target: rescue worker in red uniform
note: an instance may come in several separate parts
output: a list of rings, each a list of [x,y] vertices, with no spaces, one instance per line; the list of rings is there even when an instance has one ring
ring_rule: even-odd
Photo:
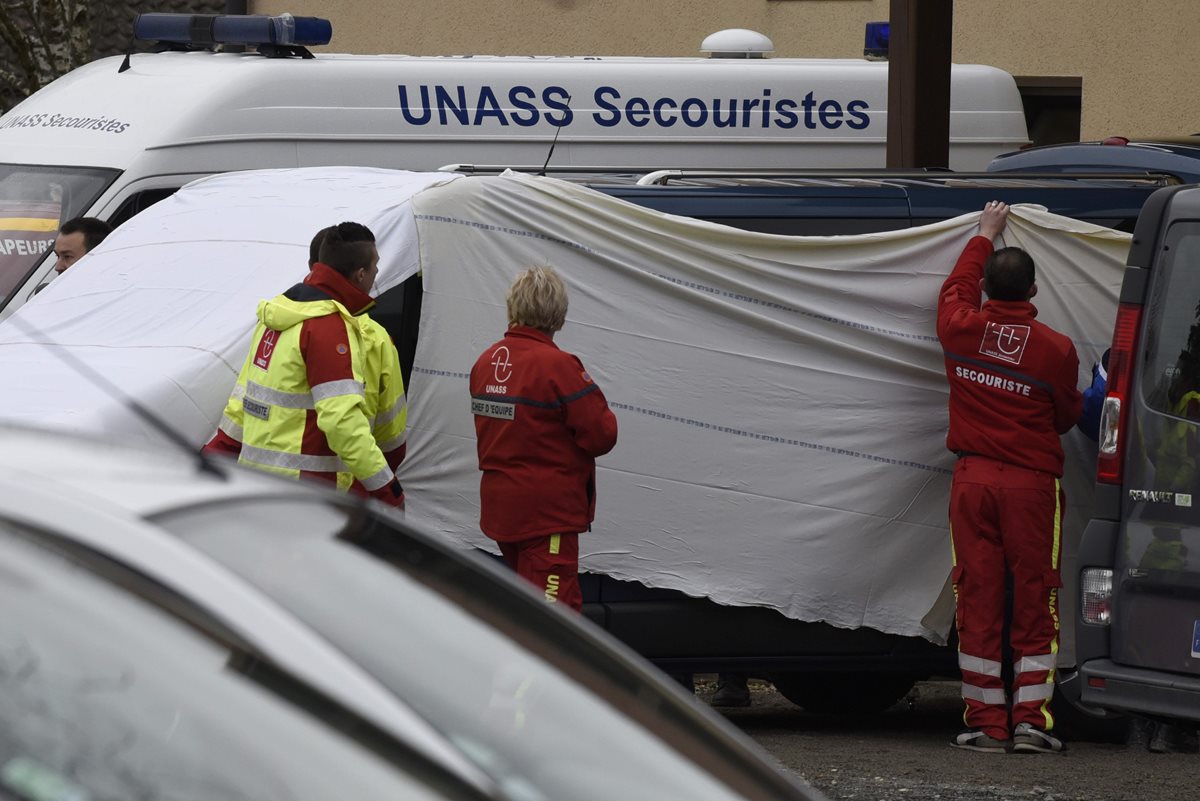
[[[1080,417],[1082,400],[1077,388],[1078,358],[1071,340],[1036,320],[1036,309],[1030,302],[1037,290],[1033,260],[1019,247],[993,251],[992,239],[1005,229],[1008,211],[1007,205],[992,200],[982,212],[979,235],[970,240],[940,292],[937,325],[950,387],[948,448],[959,456],[954,470],[949,513],[954,554],[953,581],[956,596],[959,657],[967,729],[951,745],[976,751],[1061,752],[1063,743],[1050,732],[1055,722],[1049,704],[1053,693],[1059,630],[1060,538],[1065,496],[1060,485],[1064,458],[1060,435],[1070,430]],[[1006,570],[1012,577],[1012,615],[1010,636],[1013,664],[1011,697],[1001,679]]]
[[[583,605],[578,579],[578,535],[589,529],[595,513],[595,458],[611,451],[617,440],[617,422],[603,394],[576,356],[558,349],[552,338],[565,322],[568,302],[565,284],[551,267],[534,267],[519,274],[507,292],[506,303],[509,327],[504,337],[486,349],[471,369],[470,384],[481,480],[481,530],[497,543],[507,564],[538,587],[548,601],[562,603],[578,611]]]
[[[394,472],[405,455],[406,400],[396,350],[384,330],[364,313],[375,303],[369,294],[378,272],[378,253],[372,232],[360,223],[345,223],[322,230],[312,242],[320,259],[310,258],[310,272],[304,281],[273,299],[259,303],[257,324],[249,351],[217,431],[204,450],[235,455],[242,464],[290,477],[317,479],[403,509],[404,494]]]

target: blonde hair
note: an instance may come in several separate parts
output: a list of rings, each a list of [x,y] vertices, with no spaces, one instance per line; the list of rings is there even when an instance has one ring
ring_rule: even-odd
[[[567,290],[561,278],[553,268],[548,266],[536,266],[519,273],[506,293],[506,305],[509,324],[532,327],[551,334],[563,328],[568,307]]]

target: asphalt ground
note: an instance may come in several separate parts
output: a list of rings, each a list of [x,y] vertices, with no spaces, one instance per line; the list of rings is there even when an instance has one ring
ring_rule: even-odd
[[[837,801],[911,801],[916,798],[943,801],[1069,801],[1194,801],[1200,798],[1200,753],[1150,753],[1145,747],[1069,741],[1063,754],[987,754],[953,749],[948,742],[963,728],[961,703],[956,682],[924,682],[908,698],[881,715],[853,717],[810,714],[786,700],[767,683],[751,679],[752,704],[749,708],[720,710],[723,715],[766,749],[782,766]],[[715,688],[714,677],[697,677],[697,697],[707,701]]]

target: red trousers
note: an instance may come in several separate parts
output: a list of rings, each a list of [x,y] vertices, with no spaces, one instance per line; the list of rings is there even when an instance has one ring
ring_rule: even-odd
[[[562,603],[579,612],[582,608],[582,596],[578,578],[578,534],[557,534],[514,542],[498,542],[504,560],[520,576],[530,581],[541,591],[548,602]]]
[[[1000,740],[1010,739],[1011,727],[1024,722],[1049,731],[1054,723],[1050,710],[1058,648],[1058,592],[1062,584],[1059,567],[1062,517],[1065,499],[1058,479],[1051,474],[1007,464],[983,456],[960,457],[954,472],[949,513],[954,551],[953,580],[957,604],[958,642],[966,725]],[[1013,683],[1010,696],[1001,676],[1006,572],[1012,575],[1012,616],[1009,640],[1012,649]]]

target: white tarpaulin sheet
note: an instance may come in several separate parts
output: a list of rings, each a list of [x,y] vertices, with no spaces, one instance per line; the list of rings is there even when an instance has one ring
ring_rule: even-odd
[[[478,531],[478,479],[467,375],[475,358],[504,332],[504,292],[517,271],[536,262],[555,265],[571,292],[568,323],[555,341],[580,357],[605,392],[620,422],[620,442],[599,464],[597,520],[581,541],[582,568],[731,604],[769,607],[794,618],[942,640],[952,624],[947,499],[953,457],[944,448],[947,385],[933,326],[939,286],[977,224],[977,213],[919,229],[854,237],[799,238],[757,234],[651,212],[563,182],[523,176],[459,178],[367,170],[317,169],[234,175],[201,181],[131,221],[17,315],[138,395],[198,445],[211,432],[244,354],[255,301],[283,290],[303,273],[307,241],[319,227],[356,218],[380,233],[381,290],[421,269],[425,292],[410,396],[409,458],[400,472],[409,498],[408,515],[461,542],[491,547]],[[1109,341],[1128,236],[1018,206],[1004,240],[1029,250],[1039,266],[1039,317],[1076,340],[1084,374]],[[142,426],[34,345],[9,322],[0,325],[0,359],[7,378],[0,416],[126,433]],[[1068,541],[1078,538],[1089,502],[1094,445],[1075,431],[1068,436]]]
[[[77,266],[62,274],[0,326],[0,367],[4,377],[0,417],[25,423],[156,438],[156,433],[101,387],[83,377],[72,365],[54,357],[41,343],[56,342],[169,423],[191,442],[203,443],[212,433],[249,345],[257,302],[286,290],[307,274],[308,243],[318,230],[348,219],[370,225],[387,260],[376,287],[386,290],[418,271],[417,234],[408,199],[424,188],[456,179],[452,174],[318,168],[301,171],[263,171],[202,178],[118,228]]]

